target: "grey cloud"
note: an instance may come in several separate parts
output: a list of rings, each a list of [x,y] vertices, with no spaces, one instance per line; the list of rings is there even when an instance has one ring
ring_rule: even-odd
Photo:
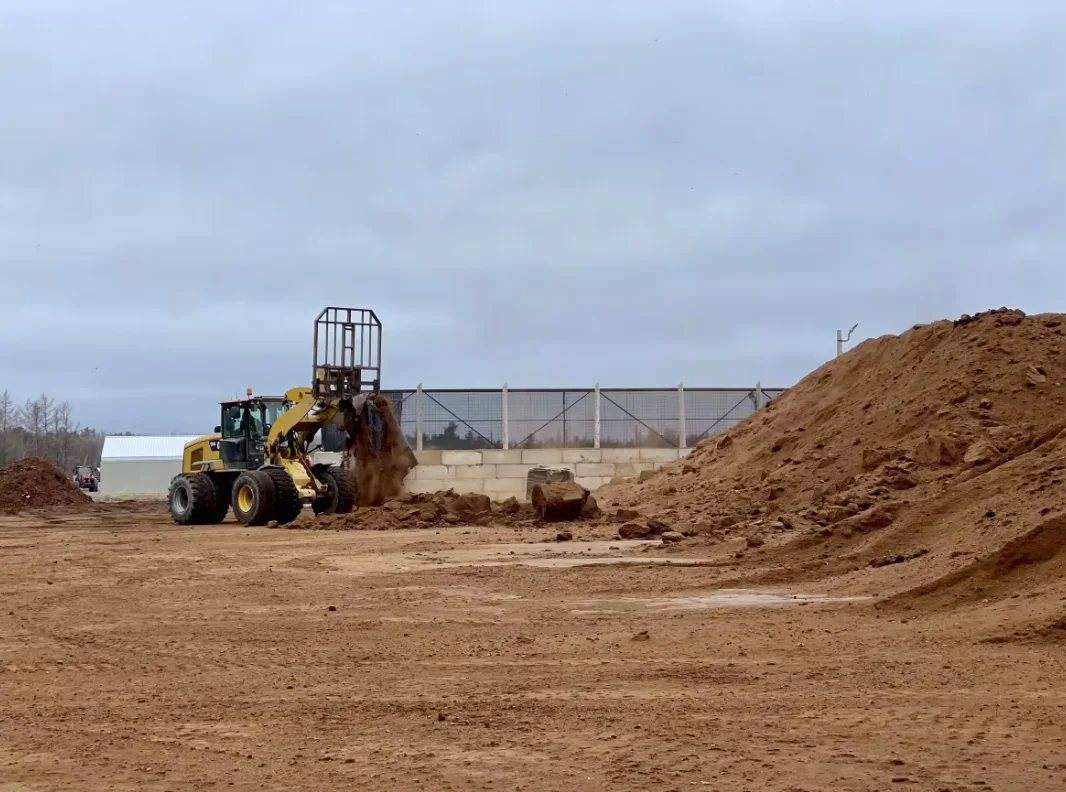
[[[373,306],[385,320],[385,381],[392,386],[534,386],[791,383],[832,354],[834,329],[860,321],[860,337],[904,330],[909,324],[1007,303],[1036,312],[1061,305],[1066,103],[1058,78],[1066,69],[1066,13],[1059,3],[935,2],[596,2],[412,2],[381,5],[344,2],[15,3],[1,9],[0,94],[6,113],[0,132],[0,289],[10,329],[0,340],[0,383],[23,398],[43,390],[73,400],[79,419],[115,430],[198,431],[213,420],[213,401],[247,387],[276,391],[307,380],[311,319],[327,302]]]

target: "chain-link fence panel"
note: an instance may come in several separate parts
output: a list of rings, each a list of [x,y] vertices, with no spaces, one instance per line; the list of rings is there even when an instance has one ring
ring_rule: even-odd
[[[678,389],[601,389],[601,448],[623,447],[679,448],[680,432]]]
[[[390,399],[402,430],[412,447],[417,447],[419,419],[418,403],[421,398],[423,448],[445,450],[501,448],[506,434],[513,448],[561,447],[566,448],[594,447],[596,434],[597,392],[593,389],[542,389],[508,390],[505,412],[502,390],[408,390],[383,392]],[[663,389],[602,389],[599,393],[599,430],[601,447],[692,447],[703,439],[731,429],[755,411],[784,393],[785,389],[683,388],[684,439],[678,388]],[[323,447],[330,450],[344,441],[323,433]],[[507,433],[503,424],[506,411]]]
[[[453,450],[469,450],[502,448],[503,427],[502,390],[423,390],[421,395],[423,406],[423,448],[428,449]]]
[[[727,431],[755,412],[756,393],[755,389],[686,389],[684,393],[685,403],[687,447],[693,447],[702,439]]]
[[[402,432],[411,448],[415,447],[417,435],[417,391],[411,390],[403,390],[401,391],[382,391],[382,395],[389,399],[394,414]]]
[[[590,390],[509,390],[508,395],[508,420],[510,444],[516,448],[572,448],[593,447],[595,440],[595,392]]]
[[[765,406],[770,401],[776,399],[784,393],[785,393],[786,389],[763,389],[762,392],[763,396],[761,406]]]

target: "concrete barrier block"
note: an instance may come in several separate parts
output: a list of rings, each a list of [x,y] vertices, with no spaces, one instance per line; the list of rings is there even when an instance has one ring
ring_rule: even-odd
[[[454,489],[456,493],[461,494],[484,494],[485,479],[452,479],[447,482],[447,486],[443,489]]]
[[[620,462],[636,462],[640,460],[640,449],[634,448],[616,448],[614,449],[601,449],[601,461],[617,463]]]
[[[611,477],[615,472],[615,465],[610,463],[577,463],[575,473],[576,477]]]
[[[692,448],[684,448],[679,450],[678,454],[679,458],[684,458],[690,455],[694,449]]]
[[[448,467],[440,465],[424,465],[420,464],[414,468],[412,472],[409,474],[408,479],[420,480],[429,479],[445,479],[452,475],[451,471]]]
[[[529,465],[515,464],[500,464],[495,466],[496,470],[496,477],[502,479],[520,479],[524,480],[527,476],[528,472],[533,466]]]
[[[449,466],[470,465],[481,465],[483,461],[480,451],[441,451],[441,464]]]
[[[514,497],[520,500],[525,500],[525,482],[520,479],[501,479],[486,479],[484,482],[484,493],[494,500],[503,500],[510,497]]]
[[[497,465],[457,465],[448,468],[451,476],[457,479],[489,479],[497,477]]]
[[[409,479],[404,482],[404,490],[409,493],[431,493],[448,490],[455,483],[451,480],[435,479]]]
[[[580,485],[591,491],[594,491],[605,484],[610,481],[610,477],[588,476],[590,477],[576,477],[575,482]]]
[[[522,456],[521,460],[523,464],[527,464],[551,466],[557,466],[563,462],[562,455],[562,449],[528,449],[521,452]]]
[[[598,463],[602,461],[602,449],[562,449],[562,462],[567,463]]]
[[[439,450],[424,450],[420,451],[413,451],[418,461],[419,465],[440,465],[442,452]]]
[[[511,449],[507,450],[481,450],[482,464],[520,464],[522,461],[522,451],[519,449]]]
[[[641,462],[662,462],[675,461],[679,458],[677,449],[643,448],[639,450],[639,458]]]
[[[614,475],[620,477],[629,477],[638,475],[637,464],[639,463],[625,462],[620,462],[618,463],[614,463]]]
[[[341,454],[338,452],[329,452],[317,450],[310,454],[313,464],[318,464],[339,465],[341,461]]]

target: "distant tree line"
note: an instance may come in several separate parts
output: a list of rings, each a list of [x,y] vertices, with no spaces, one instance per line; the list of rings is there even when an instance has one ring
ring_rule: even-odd
[[[56,400],[43,394],[35,399],[28,399],[22,404],[18,404],[7,389],[0,393],[0,466],[5,466],[28,457],[36,457],[49,461],[63,473],[69,473],[75,465],[99,466],[104,438],[103,433],[88,427],[82,427],[74,420],[70,402]]]

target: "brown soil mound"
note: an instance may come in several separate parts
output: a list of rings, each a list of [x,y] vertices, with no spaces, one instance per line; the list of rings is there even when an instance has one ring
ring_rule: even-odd
[[[501,502],[492,502],[487,496],[474,494],[458,494],[453,490],[432,493],[407,494],[395,498],[378,507],[360,508],[348,514],[322,516],[314,518],[307,516],[287,526],[297,529],[358,530],[382,530],[423,529],[451,525],[511,526],[516,527],[542,525],[531,505],[511,498]],[[590,495],[589,507],[581,521],[591,523],[603,522],[594,501]]]
[[[649,517],[668,512],[706,536],[756,536],[769,540],[757,553],[761,563],[778,563],[777,580],[799,579],[869,570],[878,590],[892,593],[932,582],[980,558],[990,558],[1009,543],[1048,523],[1049,516],[1066,510],[1066,450],[1061,432],[1066,425],[1066,315],[1026,316],[1019,311],[1002,309],[954,321],[942,321],[866,342],[820,368],[728,434],[701,442],[689,458],[662,470],[647,481],[610,485],[597,492],[605,506],[633,507]],[[1033,578],[1007,575],[1006,587],[1034,585]],[[1028,570],[1035,576],[1055,574],[1050,563]],[[871,567],[871,561],[903,557],[903,562]],[[960,591],[945,583],[956,599]],[[920,587],[917,596],[933,594]]]
[[[1066,514],[1059,514],[1007,543],[996,551],[938,579],[897,596],[895,600],[903,602],[919,599],[931,604],[937,600],[947,603],[1001,597],[1021,589],[1033,588],[1046,580],[1066,577]]]
[[[0,469],[0,511],[14,513],[28,509],[42,509],[62,507],[74,507],[89,508],[93,503],[91,499],[49,463],[37,458],[29,458]]]

